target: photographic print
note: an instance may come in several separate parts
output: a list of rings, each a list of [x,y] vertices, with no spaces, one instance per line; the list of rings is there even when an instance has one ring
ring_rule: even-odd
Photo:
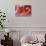
[[[32,6],[30,5],[16,5],[15,8],[15,16],[32,16]]]

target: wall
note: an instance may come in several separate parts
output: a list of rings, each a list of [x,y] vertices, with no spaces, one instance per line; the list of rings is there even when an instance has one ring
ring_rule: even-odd
[[[7,24],[4,24],[8,27],[46,27],[46,7],[45,3],[46,5],[46,0],[32,0],[32,12],[32,17],[16,17],[15,14],[15,7],[16,3],[19,4],[31,4],[30,2],[31,0],[23,0],[25,1],[19,0],[20,1],[16,0],[1,0],[0,3],[0,9],[1,9],[6,12],[7,17],[8,21]]]

